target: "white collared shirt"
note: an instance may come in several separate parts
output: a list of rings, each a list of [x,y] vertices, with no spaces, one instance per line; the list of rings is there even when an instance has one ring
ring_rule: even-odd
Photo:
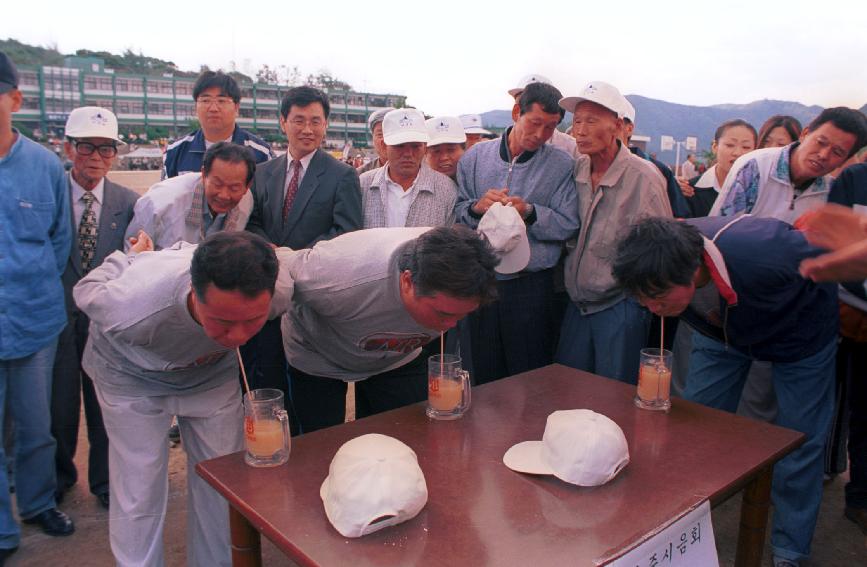
[[[418,174],[412,184],[406,191],[402,186],[391,179],[389,170],[387,168],[385,178],[385,190],[383,194],[385,208],[387,227],[405,227],[410,208],[418,192],[416,183],[418,179]]]
[[[698,180],[695,185],[696,188],[712,188],[718,193],[720,192],[721,188],[716,175],[716,164],[706,170]]]
[[[77,183],[71,173],[68,174],[71,185],[71,197],[75,227],[77,233],[86,204],[83,197],[86,190]],[[92,205],[92,211],[94,212],[96,225],[99,226],[101,210],[101,205],[104,198],[104,189],[105,179],[103,177],[91,192],[95,198]]]
[[[301,169],[299,172],[298,187],[300,188],[302,182],[305,174],[313,157],[318,150],[314,150],[300,159]],[[293,172],[293,162],[295,160],[288,151],[286,155],[287,159],[287,173],[284,185],[284,199],[292,178]]]

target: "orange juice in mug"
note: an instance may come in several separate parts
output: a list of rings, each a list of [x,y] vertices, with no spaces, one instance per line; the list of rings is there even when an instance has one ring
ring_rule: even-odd
[[[454,355],[431,355],[428,364],[428,400],[426,412],[428,416],[434,419],[445,420],[456,419],[462,416],[470,406],[470,388],[469,373],[461,368],[461,359]]]
[[[245,457],[245,463],[255,467],[267,467],[280,465],[288,462],[291,446],[291,439],[288,422],[288,415],[283,406],[283,392],[276,389],[257,389],[249,392],[244,396],[244,427],[246,452]]]

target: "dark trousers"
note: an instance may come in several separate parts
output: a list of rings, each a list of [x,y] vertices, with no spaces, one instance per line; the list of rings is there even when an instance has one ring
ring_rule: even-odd
[[[266,322],[262,329],[240,349],[249,385],[251,390],[267,388],[279,389],[284,395],[284,406],[289,415],[289,420],[293,435],[298,434],[298,425],[291,394],[289,368],[285,358],[280,325],[280,317]],[[242,377],[238,377],[242,380],[242,392],[244,387]]]
[[[552,336],[552,322],[555,303],[552,270],[544,270],[508,280],[497,281],[498,300],[493,303],[482,307],[468,316],[466,326],[469,330],[474,383],[482,384],[551,364],[556,345]]]
[[[107,493],[109,484],[108,469],[108,440],[99,406],[91,379],[81,367],[81,357],[87,340],[89,320],[79,312],[73,314],[59,337],[53,372],[51,407],[51,432],[56,441],[55,461],[57,481],[57,491],[62,493],[68,490],[77,482],[78,474],[73,460],[77,446],[81,404],[83,399],[89,446],[88,465],[88,481],[90,492],[94,494]]]
[[[427,357],[420,355],[408,364],[355,383],[355,398],[356,420],[372,415],[414,403],[427,400]],[[347,383],[338,379],[310,375],[290,366],[292,377],[292,393],[296,411],[300,424],[301,433],[306,433],[345,422],[345,414]]]
[[[848,378],[849,418],[849,436],[848,447],[850,480],[845,487],[846,505],[855,508],[867,509],[867,344],[844,338],[838,347],[838,372],[842,370]]]

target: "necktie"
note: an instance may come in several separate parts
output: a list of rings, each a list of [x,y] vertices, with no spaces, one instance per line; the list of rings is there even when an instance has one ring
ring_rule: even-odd
[[[95,252],[97,233],[96,215],[93,209],[93,203],[95,198],[90,191],[85,191],[82,198],[85,202],[85,208],[80,221],[78,229],[78,244],[81,257],[82,272],[87,273],[91,268],[91,264]]]
[[[301,163],[297,160],[293,160],[292,163],[293,172],[286,192],[282,212],[282,219],[285,224],[287,218],[293,202],[298,190],[300,173],[301,171]]]

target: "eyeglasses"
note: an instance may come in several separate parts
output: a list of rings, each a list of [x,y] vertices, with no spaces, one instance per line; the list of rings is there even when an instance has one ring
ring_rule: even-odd
[[[97,145],[87,142],[80,141],[73,143],[77,153],[83,156],[87,156],[92,155],[96,150],[102,158],[111,158],[116,156],[118,152],[117,147],[111,144]]]
[[[201,106],[205,107],[209,107],[213,104],[215,104],[219,107],[224,108],[235,104],[234,100],[229,97],[217,97],[203,96],[196,99],[196,103]]]
[[[316,129],[322,128],[325,125],[326,121],[320,118],[315,118],[308,120],[300,117],[296,117],[288,122],[298,129],[302,129],[309,125],[311,128]]]

